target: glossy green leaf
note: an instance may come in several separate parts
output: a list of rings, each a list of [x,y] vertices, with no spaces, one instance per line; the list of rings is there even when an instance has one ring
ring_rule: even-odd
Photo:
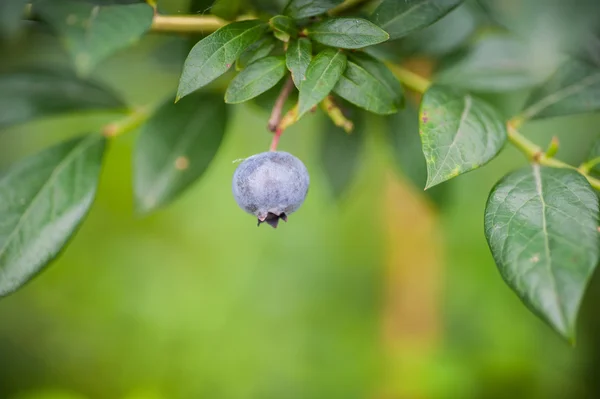
[[[71,74],[47,70],[21,70],[12,72],[0,73],[0,128],[42,117],[63,113],[94,109],[109,109],[124,108],[124,103],[111,90],[91,81],[79,79]]]
[[[525,119],[536,119],[596,111],[600,110],[600,69],[580,61],[572,60],[562,65],[553,76],[532,93],[526,104],[526,108],[520,115]]]
[[[499,34],[485,36],[475,42],[462,58],[437,73],[436,82],[477,91],[498,92],[515,90],[533,86],[541,82],[547,75],[547,71],[536,62],[535,53],[523,42],[513,37]]]
[[[34,5],[34,11],[57,32],[73,59],[77,71],[82,74],[89,73],[95,65],[117,51],[127,47],[138,41],[150,28],[153,16],[153,9],[147,4],[108,5],[102,6],[74,0],[37,0]]]
[[[325,98],[335,86],[346,68],[347,58],[345,54],[341,51],[332,49],[325,49],[315,56],[309,65],[306,72],[306,79],[302,81],[299,91],[299,106],[298,119]]]
[[[322,22],[309,26],[306,30],[309,37],[315,41],[333,47],[349,49],[356,49],[365,47],[384,42],[389,39],[389,34],[370,21],[363,19],[346,17],[344,18],[335,18],[327,19]]]
[[[91,135],[64,142],[39,153],[28,157],[14,164],[0,174],[0,296],[8,295],[18,289],[30,280],[58,255],[75,231],[89,210],[94,199],[98,183],[106,139],[99,135]]]
[[[425,93],[421,105],[419,118],[420,132],[423,152],[426,158],[428,175],[426,188],[430,187],[477,168],[494,158],[502,148],[507,138],[506,128],[502,118],[494,108],[482,100],[454,89],[441,86],[433,86]]]
[[[229,85],[225,94],[225,101],[228,103],[239,103],[247,101],[265,92],[277,84],[287,72],[284,56],[271,56],[259,60],[251,64],[234,78]]]
[[[0,40],[11,37],[17,33],[21,26],[22,18],[28,0],[2,0],[0,3]]]
[[[208,84],[226,72],[240,55],[253,43],[260,39],[268,25],[257,20],[249,20],[228,24],[200,41],[193,47],[185,61],[178,88],[177,100]]]
[[[393,100],[394,106],[399,107],[403,106],[403,92],[399,81],[387,67],[383,62],[365,53],[357,52],[350,55],[350,59],[357,65],[361,67],[368,72],[380,82],[385,88],[389,95]]]
[[[364,136],[366,127],[365,114],[358,112],[352,112],[352,114],[347,116],[354,122],[354,128],[351,133],[347,133],[341,128],[335,125],[329,118],[325,117],[321,129],[321,162],[325,176],[333,194],[336,199],[340,199],[347,191],[353,179],[359,170],[361,163],[360,155],[364,145]]]
[[[348,60],[344,73],[340,78],[333,90],[336,94],[355,105],[366,110],[377,114],[384,115],[393,113],[397,111],[394,98],[393,98],[385,85],[367,71],[353,62]]]
[[[282,41],[287,42],[292,38],[297,37],[298,33],[298,29],[293,19],[287,16],[282,15],[278,15],[273,17],[269,20],[269,24],[273,30],[274,34]]]
[[[430,25],[438,20],[458,6],[464,0],[383,0],[373,13],[371,17],[371,20],[389,33],[391,39],[397,39],[415,31]]]
[[[271,36],[267,36],[254,43],[245,50],[240,56],[236,62],[236,69],[241,70],[245,68],[250,64],[255,61],[266,57],[273,51],[276,45],[276,40]]]
[[[134,187],[136,208],[139,212],[146,213],[169,203],[182,193],[204,173],[217,152],[225,132],[227,117],[227,109],[219,95],[199,92],[189,96],[175,104],[170,100],[166,101],[143,127],[134,150]]]
[[[290,0],[284,11],[285,14],[295,19],[301,19],[322,14],[342,3],[345,0]]]
[[[387,130],[387,138],[389,142],[391,151],[396,165],[400,171],[418,190],[426,195],[436,204],[440,207],[449,200],[448,189],[449,185],[439,185],[425,191],[423,191],[427,180],[427,168],[425,159],[421,150],[421,141],[419,133],[419,118],[418,109],[410,103],[402,110],[386,118]]]
[[[306,38],[298,38],[300,39],[290,41],[286,54],[286,63],[287,67],[291,73],[293,81],[297,88],[300,88],[301,83],[305,78],[306,71],[312,59],[312,44],[310,40]]]
[[[494,259],[503,278],[527,306],[564,337],[574,343],[577,313],[588,282],[599,260],[598,198],[586,179],[576,171],[568,169],[546,168],[535,164],[505,176],[493,189],[488,200],[485,212],[485,234]]]

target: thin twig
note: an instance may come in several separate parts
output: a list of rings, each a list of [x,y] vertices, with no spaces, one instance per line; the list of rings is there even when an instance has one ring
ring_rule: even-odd
[[[328,115],[335,125],[344,129],[346,133],[351,133],[354,127],[353,122],[346,118],[342,111],[333,100],[332,96],[327,96],[320,104],[324,112]]]
[[[277,98],[273,107],[268,123],[268,129],[272,132],[276,132],[277,129],[281,121],[284,106],[286,101],[291,93],[292,89],[294,88],[294,84],[292,79],[290,75],[286,81]]]
[[[519,133],[511,120],[507,124],[508,138],[510,142],[533,162],[546,166],[557,168],[563,168],[576,170],[585,177],[593,188],[600,191],[600,180],[595,178],[589,174],[589,170],[585,170],[585,168],[577,168],[564,162],[549,156],[538,146]]]

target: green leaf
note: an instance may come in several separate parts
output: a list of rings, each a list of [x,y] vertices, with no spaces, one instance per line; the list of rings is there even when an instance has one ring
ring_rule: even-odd
[[[285,14],[295,19],[300,19],[322,14],[342,3],[345,0],[290,0],[284,11]]]
[[[251,64],[234,78],[229,85],[225,94],[225,102],[233,104],[247,101],[265,92],[277,84],[287,72],[284,56],[271,56],[259,60]]]
[[[188,8],[188,12],[191,14],[204,14],[210,11],[211,7],[213,6],[214,0],[190,0]]]
[[[323,118],[321,137],[321,161],[325,175],[333,194],[336,199],[340,199],[347,190],[360,167],[360,157],[364,142],[364,135],[366,126],[365,115],[359,112],[354,112],[348,117],[354,122],[354,129],[350,134],[346,133],[342,128],[338,127],[327,117]]]
[[[470,90],[496,92],[515,90],[533,86],[541,82],[547,75],[542,67],[537,63],[535,58],[536,54],[523,42],[512,37],[499,34],[485,36],[473,44],[465,56],[448,67],[442,69],[436,76],[436,82],[463,88]]]
[[[386,86],[367,71],[353,62],[348,60],[347,65],[344,73],[337,83],[333,90],[336,94],[355,105],[366,110],[377,114],[384,115],[393,113],[397,111],[395,100],[390,94]]]
[[[124,108],[124,102],[110,90],[94,82],[80,79],[70,74],[47,70],[21,70],[0,74],[0,128],[28,121],[32,119],[62,113],[93,109],[109,109]]]
[[[227,109],[219,95],[199,92],[189,96],[175,104],[170,100],[164,103],[143,127],[134,150],[134,187],[136,208],[139,212],[147,213],[167,204],[176,198],[204,173],[217,152],[225,132],[227,117]]]
[[[552,77],[532,93],[526,104],[526,109],[520,114],[525,119],[535,119],[589,112],[600,110],[600,70],[581,61],[571,60],[562,65]]]
[[[368,72],[374,77],[379,80],[380,83],[384,85],[389,95],[393,100],[395,106],[399,107],[403,106],[403,102],[404,100],[402,88],[398,80],[383,62],[365,53],[358,52],[350,55],[350,59],[356,64]]]
[[[485,212],[485,234],[494,259],[503,278],[529,308],[565,338],[574,343],[577,313],[587,284],[599,260],[598,219],[599,206],[596,194],[584,177],[574,170],[566,169],[546,168],[535,164],[505,176],[493,189],[488,200]]]
[[[75,231],[89,210],[94,199],[98,183],[106,139],[99,135],[90,135],[62,143],[17,162],[0,174],[0,257],[0,296],[8,295],[18,289],[30,280],[58,255]]]
[[[234,20],[237,16],[241,14],[244,8],[244,0],[216,0],[210,9],[211,14],[215,15],[226,20]]]
[[[310,40],[306,38],[298,38],[300,39],[290,41],[286,54],[286,63],[287,67],[291,73],[292,78],[297,88],[300,88],[301,82],[304,81],[307,68],[311,61],[312,57],[312,44]]]
[[[267,36],[254,43],[245,50],[240,56],[236,62],[236,69],[241,70],[245,68],[250,64],[255,61],[263,58],[268,56],[272,52],[276,45],[276,40],[271,36]]]
[[[267,113],[271,113],[274,106],[286,82],[285,78],[277,84],[272,88],[268,90],[264,93],[250,100],[250,105],[251,104],[262,111]],[[298,99],[298,91],[292,90],[285,102],[283,108],[283,115],[296,104]]]
[[[349,18],[335,18],[327,19],[322,22],[309,26],[306,30],[309,37],[315,41],[333,47],[349,49],[356,49],[365,47],[384,42],[389,39],[389,34],[371,22],[364,19],[347,17]]]
[[[439,185],[423,192],[427,178],[427,168],[425,159],[421,150],[421,141],[419,133],[419,115],[416,107],[409,103],[403,110],[391,115],[386,118],[387,126],[387,138],[389,142],[393,157],[398,168],[401,172],[418,190],[426,195],[435,203],[440,207],[448,201],[448,185]]]
[[[257,20],[249,20],[231,23],[225,26],[203,39],[194,46],[186,59],[180,79],[177,96],[177,100],[208,84],[226,72],[237,58],[253,43],[260,39],[268,25]]]
[[[0,40],[14,36],[19,30],[22,24],[22,16],[23,16],[27,0],[2,0],[0,3]]]
[[[281,40],[285,42],[289,42],[290,38],[295,38],[298,34],[298,30],[294,21],[292,18],[282,15],[278,15],[270,18],[269,24],[273,30],[275,35]]]
[[[277,15],[282,13],[286,6],[289,1],[287,0],[250,0],[253,7],[258,11],[266,13],[270,15]]]
[[[150,28],[153,16],[153,9],[146,4],[109,5],[103,6],[95,5],[79,1],[67,0],[37,0],[34,5],[34,11],[57,32],[73,59],[77,71],[81,74],[87,74],[100,62],[115,52],[131,45],[138,41]]]
[[[385,0],[376,8],[371,17],[371,20],[389,33],[391,39],[398,39],[412,32],[423,28],[435,22],[451,11],[460,4],[463,0]]]
[[[468,4],[464,3],[431,25],[421,30],[412,33],[406,36],[400,41],[390,42],[390,46],[396,45],[396,53],[406,56],[417,54],[422,54],[438,56],[442,56],[450,53],[462,46],[473,33],[477,27],[478,20],[475,13]]]
[[[315,56],[307,68],[305,81],[303,80],[299,90],[299,106],[298,119],[325,98],[335,86],[346,68],[347,58],[345,54],[341,51],[330,49],[325,49]]]
[[[441,86],[434,86],[425,93],[421,105],[419,119],[420,131],[423,151],[427,164],[428,177],[426,187],[428,188],[466,172],[476,169],[494,158],[502,148],[507,138],[506,128],[499,113],[492,107],[482,100],[454,89]]]

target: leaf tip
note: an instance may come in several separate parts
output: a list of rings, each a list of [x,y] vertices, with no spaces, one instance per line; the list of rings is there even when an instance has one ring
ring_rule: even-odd
[[[425,191],[435,186],[436,186],[442,182],[442,181],[430,179],[428,178],[424,188],[424,192]]]

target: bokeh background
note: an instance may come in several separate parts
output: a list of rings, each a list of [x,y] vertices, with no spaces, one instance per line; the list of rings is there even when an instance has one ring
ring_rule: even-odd
[[[528,311],[500,278],[483,235],[483,211],[489,190],[502,175],[527,163],[523,156],[510,147],[486,167],[452,180],[435,203],[403,176],[385,139],[384,122],[371,118],[354,180],[340,199],[334,196],[324,173],[321,153],[322,133],[315,117],[307,117],[284,134],[279,147],[303,159],[311,174],[311,191],[302,209],[276,230],[261,225],[237,208],[230,189],[236,159],[267,150],[271,137],[265,128],[268,112],[252,104],[233,106],[225,140],[204,177],[171,206],[144,218],[134,215],[130,156],[137,136],[135,132],[113,140],[105,163],[98,198],[86,222],[59,259],[21,291],[0,301],[0,399],[73,399],[88,398],[143,399],[184,398],[234,399],[471,398],[600,398],[600,275],[592,281],[579,321],[577,346],[571,347]],[[175,92],[182,59],[182,39],[151,34],[140,43],[102,63],[92,76],[114,88],[133,105],[157,104]],[[91,112],[31,122],[0,132],[0,168],[62,139],[97,130],[120,115]],[[559,157],[576,165],[585,158],[592,141],[600,135],[600,115],[585,115],[529,123],[522,131],[542,145],[556,135],[561,142]],[[0,58],[3,67],[34,64],[67,69],[70,60],[59,43],[45,29],[32,29],[2,51]],[[527,97],[528,90],[513,90],[507,94],[484,94],[508,117],[518,111]],[[182,5],[167,5],[170,12],[184,12]]]

